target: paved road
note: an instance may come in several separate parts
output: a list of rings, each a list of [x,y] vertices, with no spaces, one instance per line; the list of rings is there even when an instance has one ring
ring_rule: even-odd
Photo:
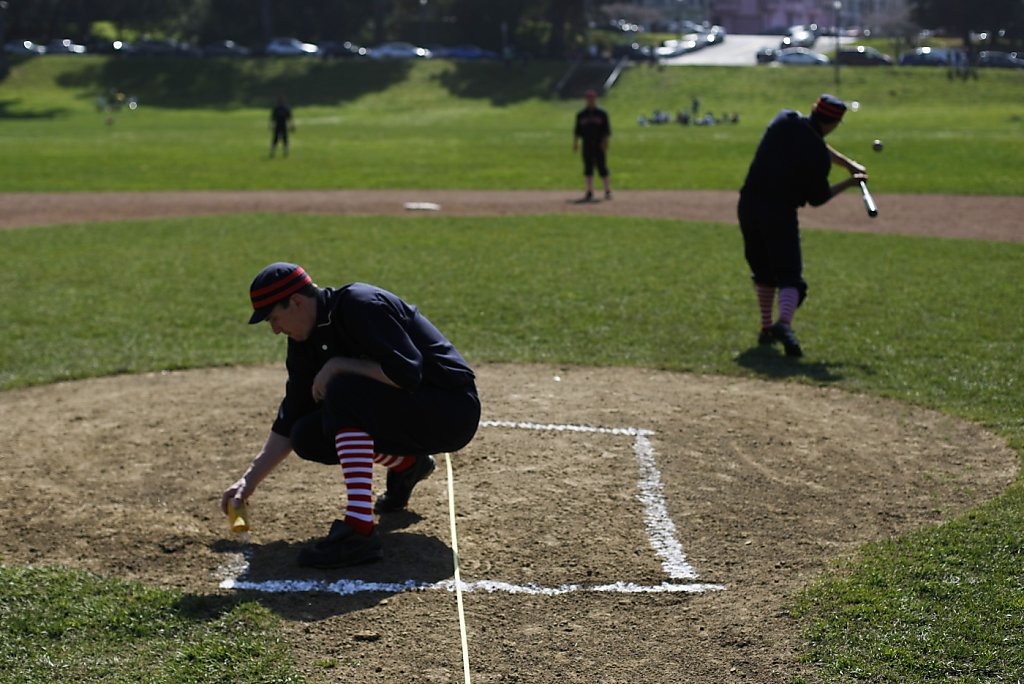
[[[784,36],[762,35],[728,35],[723,43],[670,59],[662,60],[665,65],[713,65],[736,66],[756,66],[755,53],[762,47],[778,47]],[[821,52],[833,51],[835,46],[833,37],[823,37],[818,39],[814,50]],[[852,42],[852,38],[841,38],[844,44]]]

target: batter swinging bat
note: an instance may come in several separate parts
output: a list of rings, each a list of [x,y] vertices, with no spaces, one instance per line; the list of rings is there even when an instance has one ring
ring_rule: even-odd
[[[872,218],[877,217],[878,213],[875,203],[865,181],[859,181],[859,183],[867,213]]]

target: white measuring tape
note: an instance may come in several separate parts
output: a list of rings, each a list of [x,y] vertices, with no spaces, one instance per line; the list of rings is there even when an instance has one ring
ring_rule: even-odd
[[[450,455],[445,452],[449,506],[450,526],[454,571],[454,581],[459,619],[464,675],[466,684],[471,684],[467,634],[463,601],[456,527],[456,520],[453,477]]]

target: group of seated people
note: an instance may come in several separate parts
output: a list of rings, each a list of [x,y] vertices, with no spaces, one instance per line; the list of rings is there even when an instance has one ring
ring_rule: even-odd
[[[684,110],[679,110],[674,118],[675,122],[682,125],[701,125],[736,124],[740,121],[738,112],[729,113],[725,111],[720,117],[716,117],[710,112],[706,112],[703,116]],[[655,110],[650,117],[642,114],[637,119],[638,125],[643,126],[671,123],[673,119],[668,111]]]

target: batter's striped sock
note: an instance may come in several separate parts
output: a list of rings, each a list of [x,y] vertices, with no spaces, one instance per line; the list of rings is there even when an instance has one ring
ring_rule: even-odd
[[[799,304],[799,291],[795,288],[786,287],[779,290],[778,298],[779,304],[779,322],[787,327],[791,327],[793,317]]]
[[[382,465],[390,471],[398,473],[403,472],[412,466],[415,462],[415,458],[410,456],[400,456],[385,454],[375,454],[373,458],[373,462]]]
[[[755,287],[757,295],[760,313],[761,326],[762,330],[766,329],[772,325],[773,321],[773,311],[775,295],[775,287],[755,283]]]
[[[372,482],[374,457],[374,443],[372,437],[363,431],[352,428],[347,428],[340,431],[335,438],[336,449],[344,477],[347,494],[347,503],[344,521],[358,533],[364,535],[369,535],[374,529]]]

